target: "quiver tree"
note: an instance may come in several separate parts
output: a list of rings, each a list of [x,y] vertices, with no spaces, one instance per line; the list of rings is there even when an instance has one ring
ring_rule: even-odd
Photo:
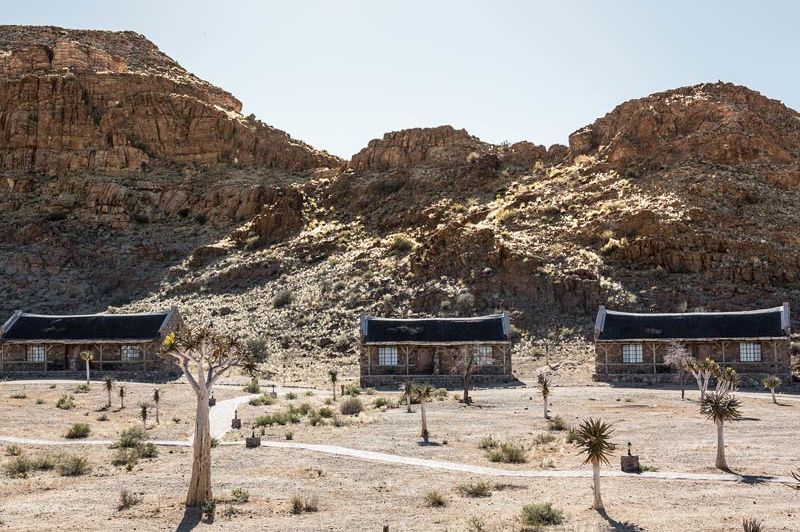
[[[246,348],[237,340],[228,336],[219,335],[208,328],[184,328],[165,337],[162,353],[175,359],[196,395],[196,412],[195,431],[193,441],[193,454],[192,473],[185,504],[189,507],[201,506],[212,499],[211,478],[211,438],[208,400],[212,393],[213,385],[232,367],[241,365],[249,356]]]
[[[434,390],[431,386],[427,384],[419,385],[414,387],[414,395],[420,404],[421,420],[421,436],[425,444],[429,443],[429,432],[427,427],[427,423],[425,407],[425,403],[431,399],[433,394]]]
[[[336,386],[338,378],[338,371],[335,369],[330,369],[328,372],[329,379],[332,385],[333,395],[333,399],[335,402],[336,398]]]
[[[719,366],[715,376],[717,380],[715,391],[719,393],[728,393],[735,392],[738,387],[738,377],[735,370],[731,367],[719,368]]]
[[[586,457],[583,463],[592,465],[593,475],[593,489],[594,495],[593,508],[597,510],[603,510],[604,506],[601,495],[600,484],[600,467],[601,463],[609,464],[609,456],[617,446],[611,442],[610,436],[613,431],[612,425],[597,419],[590,418],[581,421],[576,432],[575,441],[577,446]]]
[[[741,418],[741,414],[739,410],[741,403],[736,397],[728,393],[712,392],[707,394],[701,401],[701,413],[706,415],[708,419],[714,421],[717,429],[717,448],[715,466],[719,469],[727,471],[730,470],[726,461],[724,443],[724,421],[733,421]]]
[[[782,384],[781,378],[771,375],[766,377],[762,380],[762,384],[764,388],[770,391],[773,403],[778,405],[775,394],[775,390],[779,388]]]
[[[540,372],[537,376],[537,380],[536,385],[543,399],[543,411],[545,419],[549,419],[548,408],[552,382],[551,377],[545,372]]]
[[[407,413],[412,413],[411,405],[415,389],[415,386],[413,382],[409,380],[405,380],[403,387],[403,397],[406,403],[407,407]]]
[[[692,357],[686,347],[677,343],[671,343],[667,346],[664,361],[665,365],[675,371],[677,380],[680,386],[681,394],[681,400],[685,399],[685,383],[690,372],[689,367],[689,361]]]
[[[79,356],[85,363],[86,383],[88,386],[90,383],[90,363],[94,358],[94,353],[90,351],[82,351]]]
[[[709,384],[710,378],[719,372],[719,366],[714,360],[707,358],[702,361],[699,361],[692,357],[687,360],[687,367],[690,373],[693,375],[697,382],[700,393],[700,397],[701,401],[705,397]]]
[[[153,396],[152,396],[155,407],[156,420],[156,424],[160,424],[159,413],[159,406],[161,397],[159,389],[154,389],[153,392]]]
[[[259,383],[259,379],[262,374],[262,371],[258,362],[252,357],[248,357],[240,364],[240,369],[244,374],[250,378],[250,384],[245,390],[250,393],[259,393],[260,389]]]
[[[143,424],[143,428],[146,432],[147,429],[147,425],[148,411],[149,406],[147,403],[141,402],[143,403],[139,403],[140,411],[140,417],[142,420]]]
[[[112,397],[113,383],[113,378],[110,376],[106,376],[104,380],[104,385],[107,392],[107,408],[111,408]]]
[[[468,406],[471,402],[469,394],[471,386],[471,378],[476,368],[475,354],[474,349],[468,346],[463,346],[459,348],[455,358],[455,367],[462,379],[463,395],[463,403]]]

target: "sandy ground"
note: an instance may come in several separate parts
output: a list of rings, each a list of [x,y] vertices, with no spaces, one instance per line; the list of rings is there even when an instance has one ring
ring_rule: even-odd
[[[190,448],[162,448],[159,458],[141,461],[131,473],[110,464],[112,449],[84,446],[67,449],[25,447],[27,456],[57,452],[76,453],[88,457],[94,468],[87,477],[63,478],[52,472],[34,473],[27,479],[0,478],[0,518],[9,530],[173,530],[177,529],[258,530],[380,530],[385,523],[393,530],[469,530],[471,518],[482,520],[486,530],[520,530],[519,513],[524,504],[549,501],[566,513],[566,530],[740,530],[743,516],[763,518],[769,530],[797,530],[800,519],[800,493],[783,484],[679,481],[629,478],[603,478],[607,517],[591,510],[591,487],[589,479],[479,477],[494,485],[491,497],[475,499],[457,494],[456,485],[480,478],[468,474],[373,462],[294,449],[262,448],[251,450],[225,444],[213,450],[215,495],[221,499],[214,524],[185,520],[181,504],[189,474]],[[383,410],[370,407],[358,417],[342,416],[344,426],[310,426],[305,418],[301,423],[266,429],[266,438],[284,440],[287,429],[292,431],[293,441],[326,443],[354,448],[512,469],[579,469],[582,461],[560,432],[551,444],[535,445],[535,437],[548,432],[534,388],[475,390],[475,405],[466,408],[451,398],[429,405],[429,426],[436,446],[418,446],[419,406],[409,415],[403,407]],[[615,470],[629,440],[643,463],[662,471],[717,472],[714,468],[714,425],[699,414],[694,392],[682,403],[677,392],[585,386],[555,388],[550,411],[573,423],[582,416],[599,416],[615,424],[614,439],[620,446],[610,466]],[[785,475],[798,465],[800,402],[785,400],[785,406],[774,406],[767,397],[742,397],[745,419],[727,427],[728,460],[735,471],[750,475]],[[515,465],[489,463],[477,443],[486,435],[519,443],[528,449],[528,463]],[[331,394],[326,390],[288,400],[282,392],[275,405],[239,408],[246,427],[258,415],[306,402],[318,409]],[[319,497],[319,512],[291,515],[289,500],[295,493]],[[142,494],[143,502],[127,510],[116,510],[118,495],[121,488]],[[429,508],[422,499],[428,490],[438,490],[449,500],[445,508]],[[24,415],[46,405],[36,405],[34,392],[27,390],[28,400],[15,413]],[[231,489],[246,487],[251,499],[242,505],[231,501]],[[62,429],[47,421],[36,434],[57,439]],[[23,428],[25,423],[9,424],[4,410],[1,434],[20,436],[9,427]],[[0,393],[5,409],[14,385],[1,384]],[[381,396],[397,401],[398,394],[360,395],[366,405]],[[244,393],[232,387],[218,390],[218,397]],[[229,432],[225,440],[236,441],[246,430]],[[176,383],[173,398],[187,397]],[[0,450],[0,465],[12,460]]]

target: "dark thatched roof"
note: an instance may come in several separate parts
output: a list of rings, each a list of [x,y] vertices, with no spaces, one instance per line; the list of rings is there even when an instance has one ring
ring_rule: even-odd
[[[162,327],[172,315],[171,311],[160,312],[133,314],[103,314],[58,316],[17,313],[4,326],[0,340],[12,342],[17,341],[67,342],[84,341],[145,341],[159,339]]]
[[[771,338],[787,337],[789,333],[789,310],[787,306],[759,310],[736,312],[707,312],[662,314],[652,313],[632,313],[608,311],[601,307],[597,317],[596,328],[596,336],[598,340],[633,340],[706,339]]]
[[[470,318],[441,318],[395,319],[379,318],[366,316],[362,318],[361,325],[362,340],[366,343],[387,343],[392,344],[413,343],[442,344],[482,342],[509,342],[509,323],[507,315],[500,314]]]

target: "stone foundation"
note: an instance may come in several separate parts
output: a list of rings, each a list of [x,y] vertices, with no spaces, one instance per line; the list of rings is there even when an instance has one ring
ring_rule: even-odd
[[[455,375],[361,375],[360,386],[364,388],[370,387],[377,388],[398,388],[404,384],[407,380],[419,384],[428,384],[437,387],[458,390],[463,389],[463,382],[460,376]],[[512,375],[473,375],[470,380],[471,386],[494,386],[506,384],[519,384],[520,382]]]

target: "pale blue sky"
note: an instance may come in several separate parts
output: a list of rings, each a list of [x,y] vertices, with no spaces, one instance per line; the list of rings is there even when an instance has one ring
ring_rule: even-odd
[[[786,1],[535,1],[309,0],[211,2],[203,0],[118,1],[63,0],[37,1],[4,0],[0,20],[9,24],[44,24],[75,28],[133,30],[142,33],[191,72],[235,94],[244,104],[244,112],[344,158],[385,132],[409,127],[451,124],[491,142],[527,140],[545,144],[566,143],[568,135],[625,100],[684,85],[721,79],[749,86],[798,110],[799,106],[800,2]]]

